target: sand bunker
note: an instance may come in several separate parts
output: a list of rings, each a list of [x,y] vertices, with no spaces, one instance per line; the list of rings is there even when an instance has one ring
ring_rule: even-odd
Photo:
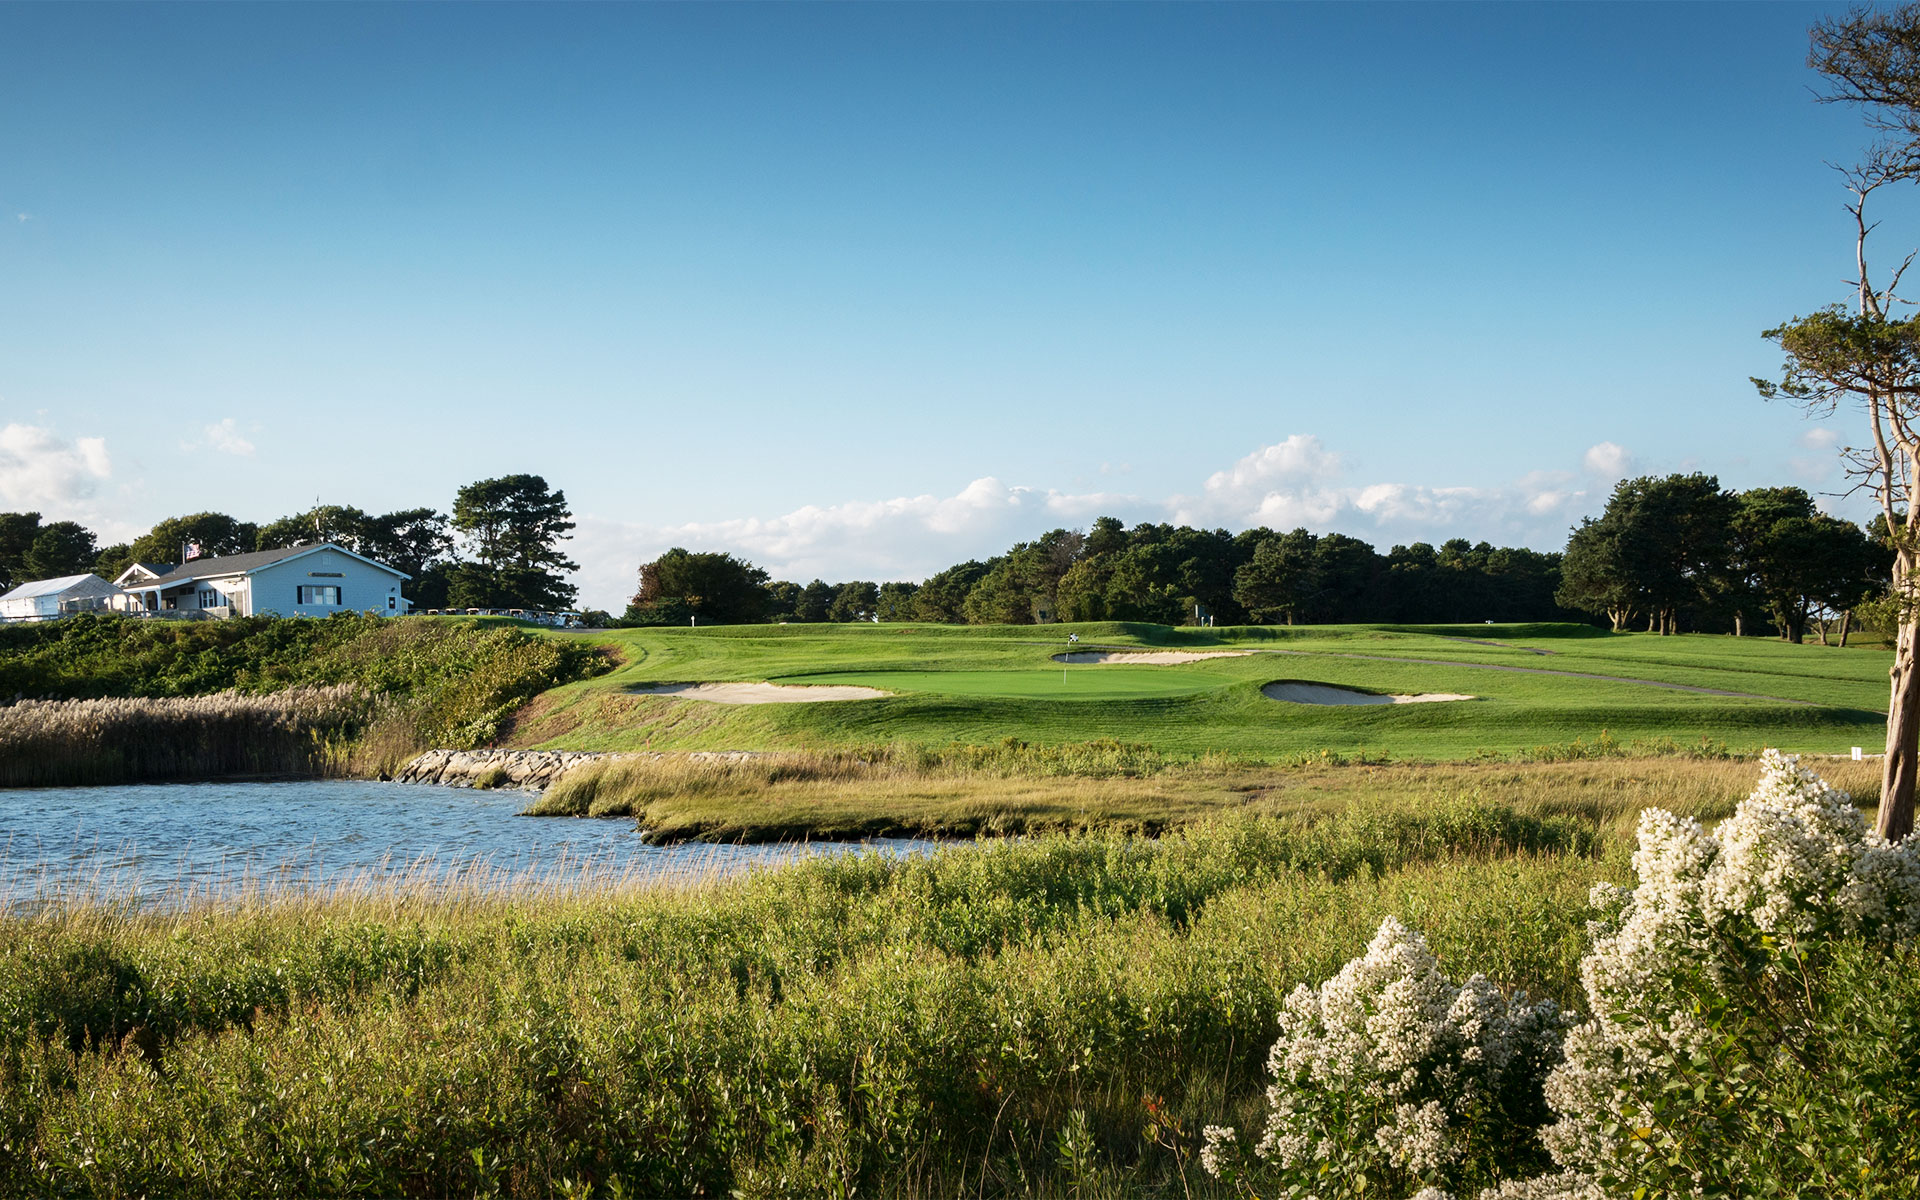
[[[1066,664],[1144,664],[1167,665],[1188,663],[1205,659],[1248,656],[1251,651],[1223,651],[1201,652],[1166,651],[1134,652],[1080,651],[1053,655],[1054,661]]]
[[[1308,683],[1277,683],[1266,684],[1261,691],[1270,699],[1287,702],[1317,705],[1380,705],[1473,700],[1473,696],[1460,694],[1430,693],[1411,695],[1387,695],[1361,692],[1329,685]]]
[[[799,703],[856,700],[885,697],[891,694],[878,689],[859,686],[797,686],[766,683],[669,683],[637,686],[629,690],[634,694],[667,696],[725,704]]]

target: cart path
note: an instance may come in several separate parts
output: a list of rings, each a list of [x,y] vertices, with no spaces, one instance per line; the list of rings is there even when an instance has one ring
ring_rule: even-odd
[[[1557,654],[1557,651],[1516,645],[1491,640],[1443,635],[1439,635],[1445,640],[1509,650],[1514,650],[1535,655],[1550,656]]]
[[[1313,658],[1338,658],[1395,663],[1444,666],[1481,670],[1572,678],[1621,683],[1695,694],[1758,700],[1795,706],[1826,707],[1815,702],[1775,696],[1665,682],[1646,679],[1542,668],[1341,652],[1249,648],[1256,654],[1295,656]],[[1138,651],[1139,647],[1110,646],[1083,642],[1074,644],[1076,648],[1091,650],[1125,650]],[[1053,642],[1031,644],[1058,645]]]

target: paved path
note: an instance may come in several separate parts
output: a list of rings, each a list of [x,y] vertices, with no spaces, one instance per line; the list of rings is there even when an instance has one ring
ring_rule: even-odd
[[[1534,655],[1551,656],[1559,652],[1550,650],[1520,646],[1491,640],[1461,637],[1440,634],[1445,640],[1504,649],[1516,650]]]

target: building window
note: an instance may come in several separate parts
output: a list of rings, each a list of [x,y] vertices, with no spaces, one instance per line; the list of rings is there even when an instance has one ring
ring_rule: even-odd
[[[301,605],[318,605],[337,606],[341,604],[341,588],[336,585],[297,585],[297,603]]]
[[[216,590],[210,589],[203,589],[198,592],[197,598],[199,607],[204,610],[224,606],[227,602],[224,596]]]

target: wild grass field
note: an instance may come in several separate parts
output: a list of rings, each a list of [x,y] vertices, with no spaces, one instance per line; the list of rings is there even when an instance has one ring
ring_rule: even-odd
[[[623,657],[618,671],[547,692],[518,718],[509,737],[514,745],[587,750],[828,749],[902,742],[931,745],[1021,742],[1056,745],[1111,739],[1190,759],[1216,753],[1266,762],[1319,753],[1439,760],[1519,753],[1575,741],[1717,742],[1746,752],[1771,747],[1834,754],[1872,743],[1884,720],[1888,652],[1703,635],[1612,634],[1580,625],[1425,627],[1339,626],[1194,629],[1103,623],[1047,626],[802,625],[596,631],[554,635],[591,641]],[[890,693],[884,699],[732,707],[632,692],[644,683],[720,681],[869,686]],[[1343,707],[1292,704],[1266,698],[1263,684],[1303,680],[1381,693],[1454,693],[1475,697],[1459,702]],[[1054,654],[1098,648],[1246,653],[1174,665],[1061,664]]]
[[[1475,1154],[1407,1163],[1385,1136],[1410,1106],[1372,1103],[1359,1085],[1386,1071],[1421,964],[1374,953],[1391,918],[1421,932],[1448,978],[1471,981],[1476,1004],[1590,1004],[1591,925],[1593,884],[1638,883],[1649,905],[1685,855],[1628,857],[1640,794],[1594,795],[1567,805],[1540,789],[1520,805],[1463,798],[1354,803],[1330,794],[1287,815],[1219,818],[1151,840],[1105,833],[987,842],[919,858],[841,857],[730,879],[553,879],[545,890],[353,888],[139,912],[112,900],[0,911],[0,1195],[165,1196],[260,1195],[1215,1198],[1282,1194],[1304,1182],[1327,1197],[1420,1196],[1576,1197],[1616,1194],[1525,1183],[1550,1171],[1537,1078],[1517,1109],[1463,1108],[1446,1135]],[[1912,1055],[1920,1051],[1920,987],[1910,934],[1798,947],[1786,967],[1750,951],[1759,996],[1688,1011],[1713,1024],[1708,1054],[1627,1084],[1685,1082],[1659,1112],[1599,1127],[1621,1154],[1597,1167],[1667,1181],[1617,1194],[1686,1196],[1697,1165],[1717,1194],[1911,1196]],[[1210,1125],[1258,1133],[1269,1118],[1269,1047],[1298,1034],[1303,992],[1331,979],[1323,997],[1355,987],[1381,1019],[1353,1079],[1310,1084],[1312,1154],[1288,1184],[1242,1188],[1207,1171]],[[1638,829],[1705,837],[1681,817],[1725,817],[1729,806],[1675,797],[1673,824]],[[1782,912],[1830,910],[1794,868],[1780,876]],[[1394,1085],[1445,1095],[1459,1080],[1421,1068]],[[1803,808],[1772,828],[1808,834]],[[1883,870],[1903,909],[1920,897]],[[1415,1007],[1417,1023],[1472,1015]],[[1421,1042],[1420,1056],[1458,1052],[1449,1042]]]
[[[1414,914],[1453,966],[1571,1000],[1589,883],[1622,870],[1594,821],[1458,805],[1219,823],[1162,839],[1058,837],[966,847],[903,862],[871,856],[800,865],[742,880],[606,885],[531,895],[341,892],[155,914],[104,905],[0,915],[0,1195],[1161,1196],[1227,1195],[1196,1163],[1204,1123],[1256,1119],[1280,1001],[1358,952],[1385,913]]]
[[[1062,666],[1066,630],[888,627],[641,630],[556,635],[621,659],[613,672],[545,691],[503,726],[515,743],[593,749],[762,750],[745,760],[627,759],[577,770],[536,802],[545,812],[634,817],[657,836],[723,838],[1024,833],[905,860],[852,856],[734,878],[557,880],[546,890],[367,888],[138,909],[112,897],[0,909],[0,1195],[277,1195],[1213,1197],[1248,1194],[1206,1172],[1199,1157],[1210,1124],[1257,1132],[1267,1118],[1268,1057],[1295,991],[1340,973],[1391,915],[1423,933],[1451,977],[1580,1006],[1593,884],[1626,883],[1641,810],[1655,806],[1710,827],[1753,787],[1760,745],[1836,753],[1874,740],[1887,657],[1882,651],[1596,633],[1576,628],[1192,630],[1082,626],[1077,648],[1247,649],[1257,653],[1163,667]],[[1920,1051],[1913,949],[1852,943],[1808,992],[1823,1029],[1891,1021],[1887,1038],[1790,1046],[1812,1067],[1741,1079],[1859,1080],[1880,1108],[1856,1111],[1853,1092],[1705,1091],[1723,1125],[1700,1153],[1795,1156],[1872,1175],[1848,1194],[1883,1196],[1912,1159],[1881,1128],[1913,1110],[1913,1087],[1888,1069]],[[881,686],[882,700],[732,707],[633,694],[646,682],[761,681]],[[1259,691],[1277,679],[1478,697],[1455,703],[1335,709],[1280,704]],[[1473,1187],[1537,1175],[1552,1165],[1530,1131],[1508,1152],[1453,1172]],[[1327,1174],[1319,1194],[1413,1196],[1405,1171],[1352,1167]],[[1871,805],[1877,765],[1840,760],[1820,769]],[[1764,1012],[1719,1050],[1771,1054]],[[1376,1154],[1378,1138],[1361,1128],[1325,1143],[1336,1156]],[[1768,1178],[1807,1178],[1796,1159]]]

